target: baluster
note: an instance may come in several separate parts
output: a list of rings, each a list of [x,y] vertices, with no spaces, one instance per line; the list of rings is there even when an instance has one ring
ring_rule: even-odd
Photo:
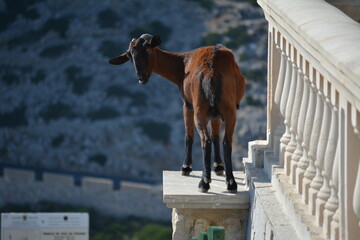
[[[289,144],[288,152],[291,153],[290,170],[290,178],[292,184],[296,184],[296,178],[295,180],[297,165],[302,155],[301,142],[299,136],[299,125],[300,115],[305,115],[300,112],[303,101],[304,89],[304,84],[303,73],[301,69],[302,60],[302,56],[299,54],[297,54],[298,71],[297,72],[297,85],[294,103],[292,114],[291,122],[292,126],[292,136],[291,140]],[[300,126],[301,128],[304,126]]]
[[[339,153],[339,146],[338,141],[339,143],[338,134],[339,129],[338,122],[338,113],[336,95],[334,99],[336,99],[332,103],[332,115],[331,130],[329,140],[331,143],[328,144],[334,144],[333,149],[328,150],[335,150],[334,157],[334,164],[330,173],[330,168],[326,168],[326,172],[331,174],[330,182],[329,182],[331,190],[331,195],[325,205],[324,214],[324,219],[323,228],[327,236],[331,235],[331,221],[333,220],[335,212],[339,209],[338,189],[339,169],[339,165],[340,161],[338,153]],[[333,226],[337,228],[340,226]],[[329,153],[330,155],[333,153]],[[336,222],[333,223],[336,224]]]
[[[317,150],[314,154],[315,158],[316,176],[313,179],[310,185],[309,194],[309,208],[311,213],[315,216],[315,210],[317,195],[319,191],[323,184],[322,170],[324,169],[323,164],[324,166],[324,157],[326,149],[328,134],[329,129],[330,125],[329,122],[330,114],[330,110],[326,103],[325,97],[323,90],[323,79],[320,75],[320,81],[318,93],[318,101],[320,101],[320,105],[322,108],[320,123],[320,130],[319,137],[317,143]]]
[[[335,212],[339,210],[338,188],[338,176],[339,166],[339,162],[336,158],[333,168],[333,178],[336,177],[336,180],[330,180],[331,195],[325,205],[324,215],[324,219],[323,228],[328,237],[331,233],[331,229],[334,228],[339,228],[339,224],[338,219],[336,222],[335,216]],[[336,176],[334,174],[335,172]]]
[[[332,240],[336,240],[340,239],[340,208],[337,208],[337,209],[332,219],[330,233],[330,239]]]
[[[287,63],[287,58],[286,53],[284,50],[283,44],[283,40],[280,41],[280,37],[278,34],[275,38],[276,44],[276,48],[280,51],[281,57],[280,63],[280,67],[278,79],[275,92],[274,101],[276,105],[280,108],[281,104],[281,100],[285,79]],[[279,151],[280,139],[283,134],[285,130],[285,127],[282,120],[280,120],[280,122],[274,133],[274,154],[278,159],[280,158]],[[282,118],[283,119],[283,116],[281,116]]]
[[[332,189],[334,189],[334,199],[333,199],[335,206],[336,204],[336,209],[334,214],[331,220],[330,227],[330,239],[333,240],[338,240],[340,237],[340,214],[339,197],[338,193],[339,187],[340,167],[340,160],[341,162],[340,155],[340,140],[338,140],[338,144],[339,144],[336,150],[335,158],[337,169],[333,168],[333,170]],[[340,116],[339,115],[339,110],[337,116],[338,118],[338,122],[339,120]],[[338,127],[340,127],[339,123],[338,123]]]
[[[322,162],[323,170],[322,172],[323,184],[317,195],[316,203],[316,207],[315,214],[318,225],[322,226],[324,221],[324,215],[325,205],[331,195],[330,180],[332,176],[332,171],[333,165],[337,144],[337,138],[335,138],[337,125],[336,126],[337,122],[334,115],[335,115],[332,104],[330,100],[331,96],[330,97],[331,92],[330,85],[328,82],[324,89],[328,89],[326,96],[326,102],[324,108],[324,117],[323,126],[326,135],[322,134],[326,141],[326,148],[324,149]],[[327,130],[327,124],[331,124]],[[329,114],[329,119],[327,118],[327,114]]]
[[[288,129],[288,133],[290,138],[288,143],[285,148],[284,155],[284,169],[286,174],[290,176],[290,164],[291,156],[295,149],[296,148],[295,137],[293,132],[294,128],[293,115],[296,92],[297,92],[297,79],[298,75],[297,66],[295,63],[295,59],[297,54],[296,48],[292,47],[292,71],[291,78],[290,89],[286,110],[286,114],[285,118],[286,122],[286,126]]]
[[[313,68],[313,77],[314,81],[312,81],[312,89],[316,97],[314,104],[316,105],[315,110],[315,117],[310,119],[313,123],[310,139],[308,154],[309,164],[304,173],[303,181],[302,186],[302,197],[306,204],[310,203],[309,202],[309,192],[310,184],[315,176],[316,170],[315,164],[316,152],[317,154],[318,141],[320,133],[321,125],[323,110],[323,106],[321,98],[317,87],[314,83],[315,81],[319,87],[320,77],[318,72]]]
[[[286,117],[287,107],[289,104],[288,100],[289,98],[289,93],[291,88],[292,70],[292,64],[290,56],[291,56],[291,48],[290,44],[287,44],[287,64],[285,76],[285,80],[283,89],[281,97],[280,108],[281,115],[285,117],[284,123],[286,129],[280,140],[280,150],[279,154],[280,158],[280,163],[284,164],[284,160],[285,149],[290,140],[291,135],[290,135],[288,123],[288,119]]]
[[[351,108],[351,121],[354,128],[354,132],[358,137],[360,140],[360,111],[358,111],[353,105]]]
[[[282,93],[284,85],[286,69],[286,59],[287,59],[282,40],[279,44],[279,42],[277,37],[275,37],[276,45],[275,44],[276,48],[280,51],[281,56],[280,63],[280,67],[278,79],[276,88],[275,92],[274,101],[280,109],[280,105]]]
[[[285,39],[283,39],[282,50],[285,54],[285,60],[286,58],[285,65],[285,73],[283,81],[283,85],[282,90],[280,94],[280,111],[283,117],[285,116],[286,107],[289,89],[290,85],[289,87],[290,82],[289,80],[291,76],[291,69],[292,71],[291,65],[292,65],[290,57],[290,47],[289,43],[287,43]]]
[[[359,220],[360,218],[360,158],[359,161],[357,175],[356,182],[354,190],[353,203],[354,213],[355,211],[355,213]],[[360,220],[359,222],[359,227],[360,225]]]
[[[306,60],[303,66],[303,69],[306,74],[304,76],[304,92],[303,99],[300,111],[298,138],[299,136],[298,145],[298,151],[302,152],[302,156],[299,161],[297,165],[296,176],[296,184],[297,190],[301,195],[302,191],[302,185],[304,173],[307,168],[309,164],[309,160],[308,153],[313,122],[313,118],[315,114],[315,106],[316,108],[315,101],[316,97],[314,92],[311,87],[311,83],[308,76],[309,72],[309,65]]]
[[[359,225],[360,227],[360,157],[359,155],[358,168],[357,175],[355,184],[353,200],[353,207],[355,215],[358,217]],[[353,125],[355,134],[357,134],[359,141],[360,139],[360,112],[354,107],[352,107],[351,117],[352,125]]]

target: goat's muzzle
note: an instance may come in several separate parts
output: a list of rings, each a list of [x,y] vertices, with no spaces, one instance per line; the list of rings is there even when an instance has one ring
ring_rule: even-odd
[[[139,84],[141,84],[142,85],[147,83],[148,81],[148,76],[145,74],[140,74],[142,75],[137,75],[138,81],[139,79]]]

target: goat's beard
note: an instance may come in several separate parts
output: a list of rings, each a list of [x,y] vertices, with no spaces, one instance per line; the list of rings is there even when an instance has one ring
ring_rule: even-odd
[[[138,77],[138,81],[139,79],[138,83],[142,85],[146,84],[149,80],[150,76],[150,74],[145,74],[141,77]]]
[[[137,82],[141,85],[143,85],[147,83],[149,81],[147,80],[140,80]]]

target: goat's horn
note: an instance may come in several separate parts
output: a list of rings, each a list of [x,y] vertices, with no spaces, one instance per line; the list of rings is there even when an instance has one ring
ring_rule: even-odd
[[[146,41],[147,41],[151,40],[153,36],[149,34],[143,34],[139,37],[145,40]]]

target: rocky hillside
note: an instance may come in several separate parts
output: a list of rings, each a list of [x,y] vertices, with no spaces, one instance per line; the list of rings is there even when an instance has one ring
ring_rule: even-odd
[[[174,52],[188,51],[201,46],[222,43],[232,49],[247,80],[247,92],[238,115],[234,152],[234,165],[238,166],[241,158],[247,154],[247,141],[264,137],[266,126],[266,54],[267,42],[266,25],[260,8],[249,2],[238,0],[152,0],[107,0],[103,1],[91,0],[86,1],[76,0],[0,0],[0,163],[102,174],[161,181],[161,170],[178,170],[182,164],[184,139],[182,104],[177,87],[168,81],[154,74],[146,86],[139,86],[131,63],[116,67],[108,64],[108,59],[123,52],[131,39],[145,33],[159,34],[163,40],[162,48]],[[200,169],[200,147],[197,137],[194,148],[194,167]]]

